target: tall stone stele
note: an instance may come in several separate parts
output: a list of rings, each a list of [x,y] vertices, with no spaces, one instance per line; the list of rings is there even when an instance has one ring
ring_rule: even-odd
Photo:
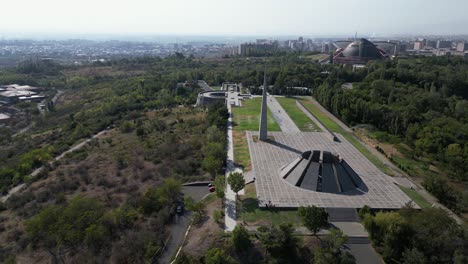
[[[264,141],[268,140],[267,139],[267,85],[266,76],[266,72],[265,70],[264,76],[264,80],[262,98],[262,103],[260,120],[259,133],[259,140]]]

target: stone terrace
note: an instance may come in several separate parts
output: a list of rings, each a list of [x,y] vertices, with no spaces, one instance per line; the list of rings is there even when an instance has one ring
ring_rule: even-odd
[[[412,201],[393,182],[391,177],[385,175],[344,138],[339,134],[335,134],[341,142],[332,142],[324,132],[300,132],[294,133],[272,132],[268,133],[269,138],[274,137],[275,141],[264,142],[258,141],[254,143],[253,136],[257,136],[258,132],[247,131],[247,136],[253,171],[256,177],[256,188],[259,205],[263,207],[270,202],[277,207],[285,207],[314,206],[329,208],[360,208],[367,204],[370,208],[389,209],[395,209],[403,207],[407,202]],[[345,160],[362,179],[365,184],[364,192],[355,191],[341,194],[324,193],[306,190],[292,185],[281,178],[279,172],[280,168],[294,160],[303,152],[309,150],[322,150],[329,151]],[[413,203],[413,207],[419,207]]]

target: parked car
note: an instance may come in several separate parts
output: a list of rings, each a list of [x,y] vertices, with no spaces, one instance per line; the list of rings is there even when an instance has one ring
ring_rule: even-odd
[[[176,209],[176,213],[179,215],[183,215],[184,211],[184,207],[182,203],[181,203],[177,205]]]
[[[209,189],[210,192],[215,192],[216,188],[215,190],[215,186],[210,186]]]

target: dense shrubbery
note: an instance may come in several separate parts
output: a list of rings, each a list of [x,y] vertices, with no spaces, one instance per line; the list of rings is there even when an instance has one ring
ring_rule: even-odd
[[[465,252],[467,245],[467,238],[461,227],[442,210],[433,208],[420,210],[406,208],[396,212],[380,212],[375,215],[367,213],[364,218],[364,225],[369,233],[374,245],[384,258],[387,263],[413,263],[414,259],[418,259],[419,263],[453,263],[458,254]]]
[[[50,205],[26,222],[26,230],[29,239],[34,246],[46,248],[55,261],[66,256],[70,257],[81,251],[83,247],[94,255],[93,259],[98,259],[99,255],[104,257],[107,253],[101,250],[114,248],[117,252],[114,256],[121,261],[135,259],[143,261],[152,259],[157,251],[159,251],[166,239],[165,225],[173,214],[175,205],[180,197],[180,183],[172,178],[167,178],[160,187],[148,189],[145,194],[140,197],[139,202],[136,208],[130,205],[126,205],[113,209],[106,209],[106,205],[95,199],[78,196],[73,198],[65,205]],[[144,230],[150,228],[154,230],[150,232]],[[138,224],[138,228],[132,228]]]
[[[8,187],[13,184],[17,184],[23,181],[25,177],[30,172],[34,169],[46,164],[51,159],[52,147],[47,147],[49,148],[37,149],[32,150],[25,154],[21,156],[20,160],[15,167],[6,167],[0,169],[0,190],[2,194],[6,193],[8,191]]]

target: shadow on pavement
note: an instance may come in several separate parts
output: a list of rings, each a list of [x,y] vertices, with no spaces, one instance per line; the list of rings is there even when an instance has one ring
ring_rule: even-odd
[[[276,146],[289,151],[293,152],[297,154],[302,154],[303,152],[294,148],[291,147],[270,139],[267,139],[265,142]]]

